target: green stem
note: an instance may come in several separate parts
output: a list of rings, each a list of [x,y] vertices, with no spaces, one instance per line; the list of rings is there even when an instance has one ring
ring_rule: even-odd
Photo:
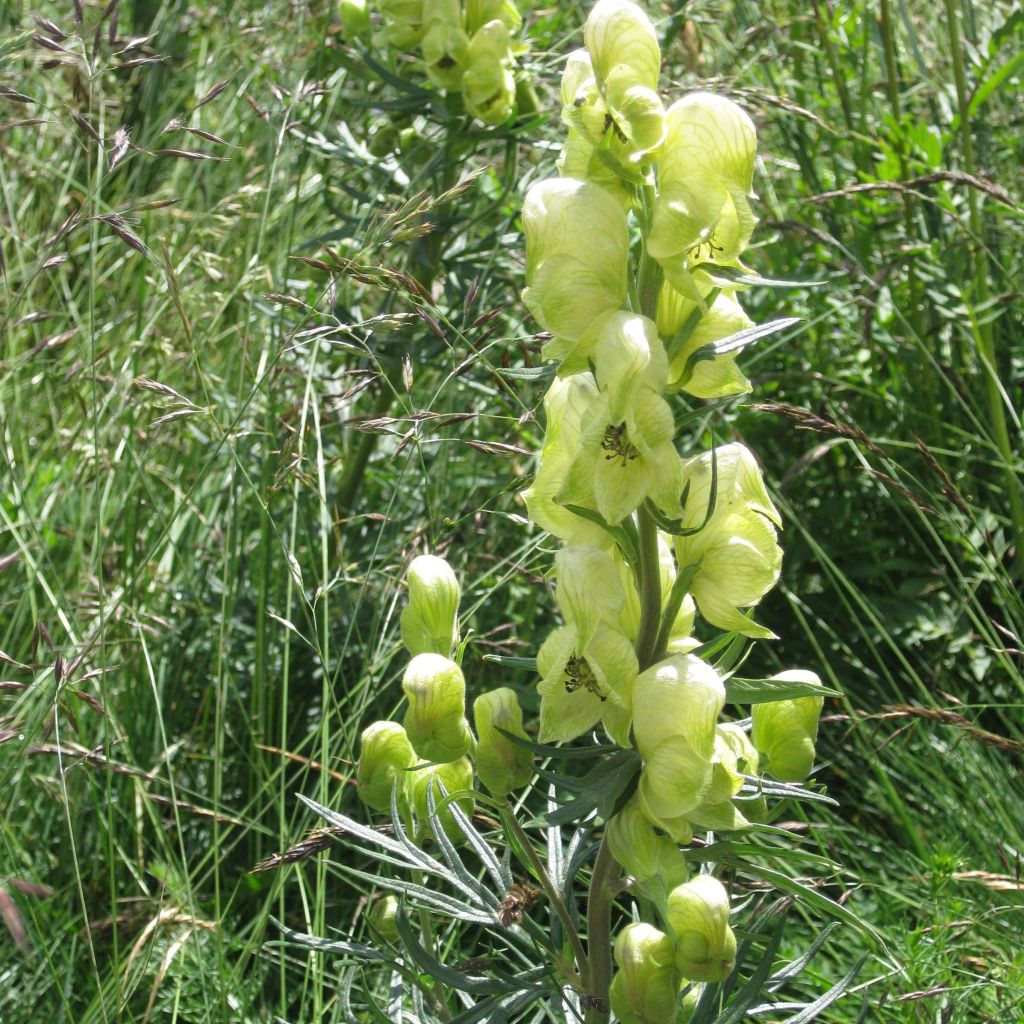
[[[619,872],[619,868],[611,853],[606,834],[600,847],[594,866],[588,898],[587,923],[587,938],[589,969],[585,979],[587,999],[585,1019],[586,1024],[608,1024],[610,1017],[610,999],[609,994],[612,972],[611,911],[613,901],[612,886]]]
[[[514,835],[553,907],[572,946],[578,970],[582,978],[586,978],[589,970],[587,955],[577,930],[567,907],[525,831],[511,810],[504,810],[502,814],[503,821],[510,832]]]
[[[640,593],[640,623],[636,643],[637,658],[641,671],[651,663],[656,650],[657,638],[662,617],[661,598],[661,578],[657,526],[649,510],[642,505],[637,511],[640,557],[638,586]]]

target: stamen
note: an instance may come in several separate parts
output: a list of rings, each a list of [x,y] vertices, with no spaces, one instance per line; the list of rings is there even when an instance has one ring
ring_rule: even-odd
[[[640,452],[629,440],[626,430],[625,422],[614,425],[609,425],[606,429],[600,448],[608,453],[605,457],[607,461],[621,459],[621,464],[624,468],[628,461],[636,460]]]
[[[564,685],[567,693],[572,693],[581,687],[598,697],[603,703],[607,697],[601,693],[600,688],[591,669],[585,660],[577,655],[573,655],[566,664]]]

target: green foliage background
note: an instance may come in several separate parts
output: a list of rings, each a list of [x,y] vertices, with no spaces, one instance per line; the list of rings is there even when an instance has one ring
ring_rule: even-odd
[[[539,341],[518,300],[523,268],[517,209],[530,182],[555,173],[560,60],[579,40],[580,4],[535,5],[527,20],[540,112],[498,132],[469,128],[450,105],[419,94],[415,68],[399,61],[385,78],[345,41],[329,5],[138,2],[111,5],[85,4],[85,42],[73,34],[72,4],[0,5],[0,911],[0,1021],[345,1021],[338,963],[283,944],[273,919],[314,934],[361,934],[365,897],[337,873],[345,848],[254,874],[257,863],[295,844],[315,823],[298,792],[345,811],[356,807],[349,759],[363,723],[396,710],[398,580],[409,555],[428,548],[449,557],[464,581],[472,685],[515,684],[533,709],[527,676],[510,678],[483,655],[531,655],[551,623],[553,597],[541,577],[552,557],[516,502],[542,432],[537,422]],[[812,284],[752,290],[751,316],[802,315],[804,326],[745,354],[759,406],[735,401],[708,410],[692,441],[740,437],[760,456],[786,521],[784,582],[759,614],[781,637],[754,650],[757,668],[812,667],[847,697],[827,706],[818,776],[843,806],[802,823],[809,845],[848,867],[823,885],[881,933],[875,946],[850,929],[834,932],[806,982],[824,990],[870,950],[857,990],[820,1018],[832,1021],[1014,1020],[1024,1015],[1022,630],[1019,412],[1023,392],[1021,154],[1023,16],[1014,3],[726,1],[648,6],[663,32],[667,67],[679,90],[727,90],[760,126],[759,226],[748,262],[765,277]],[[784,941],[796,952],[822,925],[803,910]]]

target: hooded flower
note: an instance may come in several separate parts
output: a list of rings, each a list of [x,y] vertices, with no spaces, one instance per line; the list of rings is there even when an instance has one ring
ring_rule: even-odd
[[[628,746],[629,714],[633,683],[639,669],[632,643],[618,630],[624,599],[616,563],[610,554],[595,548],[577,547],[562,549],[556,557],[558,580],[555,596],[567,624],[551,633],[537,654],[537,669],[542,678],[538,688],[541,695],[540,742],[568,741],[593,728],[600,719],[618,744]]]
[[[513,0],[465,0],[465,15],[466,29],[471,35],[484,25],[494,20],[499,20],[504,24],[510,33],[516,33],[522,27],[522,17]]]
[[[530,518],[542,528],[570,545],[583,545],[607,548],[611,543],[611,537],[602,527],[573,513],[555,500],[562,489],[568,472],[578,453],[583,420],[598,394],[595,381],[589,372],[554,379],[544,399],[547,427],[538,469],[531,486],[522,493]]]
[[[635,681],[633,692],[633,732],[638,750],[644,762],[638,789],[640,805],[650,821],[674,835],[685,834],[687,828],[676,821],[698,806],[711,785],[715,742],[715,724],[724,704],[725,690],[721,679],[712,667],[694,655],[674,655],[642,672]]]
[[[738,258],[750,238],[755,221],[749,202],[756,149],[756,131],[749,117],[731,100],[709,93],[692,93],[673,104],[666,113],[666,137],[659,154],[658,195],[647,243],[650,254],[662,264],[667,278],[678,291],[699,302],[701,297],[691,275],[705,263],[738,265]]]
[[[775,539],[779,517],[767,493],[754,459],[742,445],[728,445],[683,462],[682,479],[685,498],[682,522],[686,529],[697,532],[675,538],[676,555],[681,569],[696,567],[690,590],[703,617],[717,627],[753,637],[772,637],[772,632],[756,624],[739,610],[757,604],[779,579],[782,553]]]
[[[630,0],[600,0],[591,10],[584,29],[584,39],[597,79],[603,84],[618,66],[624,66],[633,80],[651,90],[657,90],[661,59],[660,49],[654,27],[641,8]]]
[[[424,27],[424,0],[380,0],[380,10],[388,43],[398,49],[410,50],[416,47],[422,39]]]
[[[673,962],[673,945],[670,938],[649,924],[638,922],[626,926],[618,935],[613,949],[617,970],[612,980],[609,994],[612,1008],[620,1024],[673,1024],[676,1018],[679,978]]]
[[[422,555],[410,562],[406,577],[409,591],[409,600],[401,615],[401,631],[403,642],[411,654],[433,653],[448,657],[458,642],[458,628],[457,619],[460,596],[459,583],[446,560],[433,555]]]
[[[426,653],[415,656],[404,673],[402,685],[409,704],[403,723],[415,750],[424,759],[435,762],[451,762],[460,758],[470,750],[473,740],[465,715],[465,684],[461,670],[455,662],[438,654]]]
[[[508,688],[500,688],[479,696],[474,703],[474,718],[478,739],[475,755],[476,770],[480,780],[495,797],[503,797],[527,784],[533,775],[532,756],[529,750],[508,738],[501,730],[526,739],[522,723],[522,712],[514,692]]]
[[[686,860],[676,842],[655,829],[644,814],[637,800],[633,799],[609,821],[606,835],[613,857],[635,880],[641,892],[662,907],[669,891],[690,878]]]
[[[724,339],[750,328],[753,324],[740,305],[734,292],[721,291],[709,308],[703,310],[687,335],[677,347],[670,344],[671,361],[668,377],[670,391],[682,391],[701,399],[721,398],[751,392],[751,384],[735,363],[739,350],[715,354],[713,346]],[[683,295],[666,282],[659,293],[657,320],[659,334],[673,340],[684,325],[690,326],[693,317],[702,309],[703,299],[699,302]]]
[[[405,771],[417,762],[415,753],[404,728],[398,723],[387,721],[377,721],[362,731],[357,772],[357,786],[360,797],[372,809],[384,812],[390,811],[392,790],[396,782],[399,783],[399,803],[404,797]]]
[[[515,80],[512,72],[513,58],[508,27],[499,17],[481,26],[470,39],[465,57],[465,71],[461,82],[466,112],[488,125],[502,124],[513,112],[515,101]]]
[[[763,767],[779,781],[795,783],[803,781],[810,773],[813,765],[819,718],[823,705],[823,697],[809,696],[795,699],[756,704],[753,708],[752,742],[763,758]],[[800,670],[791,670],[772,677],[772,681],[798,683],[820,686],[821,682],[816,673]]]
[[[642,316],[623,312],[609,313],[598,322],[594,347],[596,378],[600,389],[583,419],[579,453],[571,468],[558,501],[594,508],[613,526],[634,511],[648,496],[669,515],[679,514],[680,462],[672,441],[676,424],[671,410],[660,394],[666,374],[666,356],[653,322]]]
[[[457,2],[430,0],[430,19],[425,24],[421,50],[428,76],[437,87],[450,92],[462,91],[463,77],[469,56],[469,38],[463,28],[460,6]]]
[[[735,964],[736,939],[729,925],[730,907],[728,895],[721,882],[709,875],[700,875],[675,889],[669,896],[667,920],[674,939],[674,958],[677,969],[688,980],[706,982],[722,981],[730,974]]]
[[[559,337],[576,342],[600,313],[619,309],[625,300],[627,259],[629,240],[624,210],[611,194],[593,183],[567,178],[548,179],[532,186],[525,199],[522,218],[526,237],[526,284],[522,299],[543,327]]]

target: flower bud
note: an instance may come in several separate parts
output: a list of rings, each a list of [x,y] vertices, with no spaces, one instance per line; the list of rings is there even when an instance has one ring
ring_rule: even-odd
[[[657,88],[661,61],[660,49],[653,25],[638,5],[628,0],[600,0],[591,10],[584,29],[585,42],[598,80],[603,84],[617,65],[625,65],[634,81],[652,90]]]
[[[395,919],[397,914],[398,902],[395,896],[388,894],[377,899],[374,904],[369,916],[369,922],[372,929],[385,939],[392,942],[397,942],[399,934]]]
[[[689,872],[685,858],[676,843],[664,835],[658,834],[644,815],[637,801],[633,799],[609,821],[606,834],[613,857],[637,882],[647,895],[659,902],[661,897],[689,878]]]
[[[753,721],[751,739],[763,758],[762,767],[780,781],[794,783],[803,781],[810,773],[813,765],[819,718],[823,705],[823,697],[808,696],[795,699],[755,704],[752,710]],[[820,679],[813,672],[793,670],[772,677],[774,681],[806,683],[821,686]]]
[[[447,806],[441,806],[444,798],[438,784],[439,782],[449,796],[461,791],[471,791],[473,786],[473,771],[471,763],[466,756],[454,761],[436,765],[425,764],[408,773],[411,798],[416,817],[421,824],[421,835],[430,835],[429,818],[428,789],[433,788],[433,798],[438,810],[438,820],[445,833],[456,842],[464,836]],[[472,814],[475,800],[469,793],[455,798],[459,806],[468,816]]]
[[[503,734],[499,729],[526,739],[522,724],[522,712],[513,689],[500,688],[479,696],[474,703],[474,718],[478,739],[475,755],[476,770],[480,780],[495,797],[503,797],[528,783],[533,774],[532,755],[528,749],[515,743]]]
[[[404,674],[402,684],[409,706],[404,719],[405,729],[418,755],[428,761],[441,762],[452,762],[466,754],[472,745],[472,735],[465,717],[465,683],[460,667],[451,660],[436,654],[419,654],[411,661]]]
[[[721,883],[710,875],[701,875],[673,890],[668,899],[667,921],[674,938],[674,955],[676,968],[688,980],[708,982],[723,981],[735,966],[736,939],[728,923],[730,908],[728,895]]]
[[[412,560],[406,575],[409,591],[409,601],[401,616],[401,632],[403,642],[412,655],[432,653],[448,657],[458,642],[458,608],[460,597],[460,587],[453,571],[445,560],[433,555],[422,555]]]
[[[362,733],[357,772],[357,784],[360,797],[370,808],[383,812],[390,811],[392,789],[397,781],[399,787],[399,804],[403,799],[405,779],[405,770],[416,763],[416,756],[405,730],[400,724],[388,721],[379,721],[367,727]]]
[[[611,982],[610,991],[611,1006],[621,1024],[671,1024],[675,1021],[679,982],[673,959],[672,943],[668,936],[648,924],[640,922],[629,925],[620,932],[614,945],[614,957],[618,969]]]

